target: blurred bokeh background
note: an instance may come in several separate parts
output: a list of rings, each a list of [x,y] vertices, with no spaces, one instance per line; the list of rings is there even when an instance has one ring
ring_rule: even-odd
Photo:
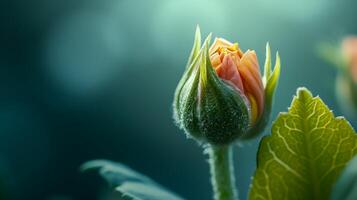
[[[193,140],[187,140],[182,132],[173,124],[171,107],[174,90],[183,72],[192,43],[196,24],[200,24],[203,35],[213,32],[214,36],[221,36],[232,41],[238,41],[243,49],[256,49],[262,66],[264,59],[265,43],[269,40],[273,51],[279,50],[282,61],[282,73],[275,101],[273,119],[279,111],[286,111],[298,86],[306,86],[316,95],[320,96],[338,116],[343,114],[337,104],[334,92],[335,69],[318,58],[315,49],[318,42],[329,40],[338,40],[346,34],[357,34],[356,11],[357,2],[353,0],[270,0],[233,1],[223,0],[65,0],[60,1],[48,0],[1,0],[0,8],[0,180],[0,199],[89,200],[99,199],[106,186],[98,177],[80,173],[78,167],[87,160],[102,158],[122,162],[151,177],[187,199],[200,200],[211,199],[208,165],[200,147]],[[235,151],[237,185],[242,199],[246,199],[250,178],[254,171],[258,139],[239,144]],[[356,119],[350,116],[349,121],[356,127]]]

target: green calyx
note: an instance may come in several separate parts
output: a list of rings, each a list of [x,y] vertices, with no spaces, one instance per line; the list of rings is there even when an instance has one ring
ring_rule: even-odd
[[[205,142],[216,145],[221,145],[228,144],[247,133],[249,126],[249,110],[245,98],[235,89],[221,80],[217,75],[211,64],[209,54],[209,43],[212,35],[208,35],[201,48],[201,38],[199,29],[197,27],[194,45],[185,72],[176,89],[174,100],[174,118],[179,127],[185,130],[188,137],[193,138],[200,142]]]

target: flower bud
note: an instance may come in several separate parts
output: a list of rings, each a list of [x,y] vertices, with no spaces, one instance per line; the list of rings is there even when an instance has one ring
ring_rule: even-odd
[[[264,89],[258,63],[257,57],[255,51],[248,50],[244,55],[237,43],[233,44],[221,38],[216,38],[213,44],[210,49],[210,56],[211,62],[218,76],[228,84],[232,86],[239,92],[243,93],[243,98],[249,100],[251,119],[251,123],[254,124],[261,115],[264,109]]]
[[[279,57],[277,57],[277,64],[273,72],[271,72],[270,63],[270,51],[266,61],[265,74],[264,78],[261,77],[258,61],[255,51],[248,50],[244,53],[239,47],[238,43],[231,43],[221,38],[216,38],[209,49],[210,35],[209,35],[201,48],[201,39],[199,29],[197,28],[194,45],[185,72],[176,89],[174,101],[174,118],[177,124],[186,132],[189,137],[193,137],[200,142],[207,142],[211,144],[218,145],[228,144],[239,138],[248,138],[260,133],[266,125],[271,109],[272,98],[276,87],[280,71],[280,66]]]
[[[343,61],[343,66],[341,71],[338,75],[336,79],[336,93],[340,104],[344,111],[348,114],[357,116],[357,58],[357,36],[351,36],[346,38],[342,41],[341,50]]]
[[[349,36],[344,38],[340,44],[336,43],[329,43],[325,42],[320,45],[318,50],[321,57],[331,64],[332,64],[338,69],[338,73],[336,77],[335,86],[335,92],[339,105],[342,109],[345,115],[349,115],[351,117],[357,117],[357,36]]]
[[[357,84],[357,37],[350,36],[350,37],[345,38],[342,43],[342,53],[346,60],[347,68],[348,71],[352,78],[353,82]]]

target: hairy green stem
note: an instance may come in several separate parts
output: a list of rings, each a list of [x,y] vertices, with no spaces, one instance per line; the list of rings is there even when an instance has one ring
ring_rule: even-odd
[[[212,146],[212,145],[208,147],[209,160],[211,176],[211,180],[214,192],[214,200],[237,200],[238,198],[237,191],[235,186],[234,169],[232,158],[232,145],[216,146]]]

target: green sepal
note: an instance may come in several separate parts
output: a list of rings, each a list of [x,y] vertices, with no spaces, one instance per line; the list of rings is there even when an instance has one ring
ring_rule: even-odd
[[[180,118],[181,114],[180,112],[182,103],[180,98],[181,96],[181,92],[185,83],[186,83],[191,76],[193,69],[198,68],[196,67],[195,67],[197,63],[197,59],[198,59],[201,46],[201,35],[199,26],[197,26],[196,29],[194,43],[193,47],[191,51],[189,59],[184,73],[176,88],[175,94],[174,97],[174,101],[173,105],[174,109],[173,108],[174,113],[173,116],[175,121],[177,122],[181,120]]]
[[[186,66],[186,69],[189,68],[194,61],[194,60],[198,55],[200,51],[201,45],[201,35],[199,26],[197,25],[196,29],[195,34],[194,44],[189,57],[188,62]]]

